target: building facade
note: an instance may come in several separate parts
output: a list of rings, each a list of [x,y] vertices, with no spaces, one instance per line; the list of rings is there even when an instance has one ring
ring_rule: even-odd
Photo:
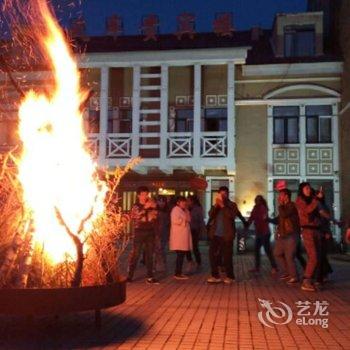
[[[214,33],[204,33],[180,39],[173,35],[159,35],[156,40],[145,41],[142,37],[99,37],[77,40],[77,44],[85,51],[84,55],[77,54],[83,85],[91,94],[84,108],[84,119],[90,148],[101,167],[108,168],[125,165],[130,158],[139,156],[144,161],[123,179],[120,189],[124,209],[128,210],[135,197],[135,190],[140,185],[148,185],[154,194],[170,195],[198,193],[207,213],[212,204],[215,192],[221,185],[226,185],[244,215],[248,216],[254,204],[255,195],[261,194],[267,197],[271,213],[276,205],[275,183],[284,178],[295,195],[299,182],[308,181],[316,188],[322,186],[336,218],[345,215],[340,190],[349,188],[350,180],[340,172],[344,163],[348,167],[349,156],[342,151],[346,137],[340,128],[343,64],[340,54],[325,43],[323,11],[305,13],[276,15],[272,30],[253,29],[245,32],[234,32],[230,35],[221,36]],[[49,72],[31,72],[26,75],[26,85],[48,83]],[[2,144],[11,141],[11,126],[3,122]],[[15,91],[11,91],[13,98],[18,98]]]

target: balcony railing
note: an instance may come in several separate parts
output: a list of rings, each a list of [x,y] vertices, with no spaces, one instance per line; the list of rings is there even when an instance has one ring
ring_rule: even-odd
[[[111,134],[107,134],[107,146],[106,157],[110,159],[117,158],[130,158],[132,154],[132,134],[124,133],[115,133]]]
[[[201,157],[205,158],[208,157],[227,157],[227,132],[202,132],[201,135]]]
[[[193,133],[168,133],[167,142],[167,157],[170,158],[189,158],[193,157]]]
[[[158,133],[139,133],[140,142],[139,145],[139,150],[134,153],[138,154],[142,149],[159,148],[160,144],[154,144],[154,142],[160,142],[160,137],[165,137],[167,141],[166,144],[166,158],[169,159],[193,158],[195,155],[195,137],[193,132],[170,132],[163,136]],[[198,153],[200,158],[226,158],[228,153],[227,131],[222,132],[201,132],[199,136],[199,146],[200,148]],[[129,133],[109,133],[105,136],[106,154],[106,159],[116,159],[131,158],[133,153],[132,150],[132,144],[133,134]],[[100,144],[103,136],[99,134],[89,134],[87,145],[93,155],[98,157]],[[141,141],[148,137],[155,137],[152,144],[144,144]]]

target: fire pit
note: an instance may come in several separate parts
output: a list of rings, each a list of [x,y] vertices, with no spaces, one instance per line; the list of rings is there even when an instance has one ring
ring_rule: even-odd
[[[101,309],[112,307],[120,304],[125,301],[126,293],[126,282],[125,280],[108,285],[96,286],[74,288],[30,289],[0,289],[0,314],[11,315],[20,315],[33,317],[43,315],[55,315],[93,310],[95,310],[95,323],[97,328],[101,328]]]
[[[18,115],[18,149],[0,158],[0,314],[33,316],[95,310],[97,327],[101,322],[101,310],[124,302],[126,294],[125,280],[120,279],[118,260],[127,245],[129,238],[126,228],[128,218],[123,215],[116,199],[117,187],[122,176],[140,160],[132,159],[124,169],[116,168],[114,172],[99,168],[96,161],[86,145],[87,139],[83,126],[83,109],[90,95],[88,91],[83,91],[80,86],[80,74],[75,57],[62,30],[46,0],[31,0],[29,5],[20,0],[8,0],[2,8],[10,20],[9,27],[19,32],[13,36],[13,45],[33,55],[38,54],[39,62],[48,68],[52,74],[50,78],[50,89],[22,91]],[[8,70],[10,81],[15,81]],[[21,89],[19,85],[14,83],[16,90]]]

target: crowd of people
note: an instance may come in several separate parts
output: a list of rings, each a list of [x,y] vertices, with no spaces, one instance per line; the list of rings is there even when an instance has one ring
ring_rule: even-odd
[[[263,247],[270,264],[272,273],[291,285],[301,283],[301,289],[307,291],[317,291],[317,285],[325,284],[332,269],[327,257],[328,248],[332,242],[331,223],[340,224],[332,217],[331,210],[327,207],[322,188],[315,192],[308,182],[300,183],[297,199],[293,203],[291,191],[284,186],[278,188],[278,216],[270,218],[266,200],[259,194],[255,199],[255,205],[249,218],[245,219],[234,202],[229,199],[229,191],[227,187],[220,187],[210,212],[208,221],[205,225],[203,209],[197,196],[192,195],[187,198],[180,196],[170,203],[166,197],[160,196],[156,199],[151,198],[148,187],[139,187],[137,191],[137,200],[130,211],[133,229],[133,239],[132,250],[129,257],[128,276],[127,281],[132,282],[137,263],[142,253],[147,270],[147,283],[158,285],[159,281],[154,277],[154,271],[166,271],[167,261],[167,249],[176,253],[176,260],[173,277],[178,280],[186,280],[190,276],[183,272],[185,259],[192,272],[201,269],[202,257],[199,248],[199,241],[205,234],[209,241],[210,275],[206,281],[213,284],[218,283],[232,284],[235,280],[233,265],[233,244],[236,234],[235,218],[242,221],[245,231],[254,223],[255,233],[255,267],[248,271],[259,274],[261,266],[260,252]],[[271,246],[271,224],[276,226],[273,250]],[[345,234],[350,241],[350,227]],[[302,254],[303,245],[307,259]],[[299,262],[300,268],[296,268]]]

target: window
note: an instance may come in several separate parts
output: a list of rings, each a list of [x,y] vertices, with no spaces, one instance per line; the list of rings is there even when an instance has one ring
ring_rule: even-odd
[[[227,108],[208,108],[204,110],[204,131],[227,131]]]
[[[130,109],[124,109],[120,108],[120,109],[117,108],[109,111],[108,122],[108,133],[131,133],[132,131],[132,110]]]
[[[193,132],[193,109],[177,109],[176,111],[175,124],[175,131],[178,132]]]
[[[311,26],[286,26],[284,30],[284,45],[285,57],[290,57],[315,56],[315,29],[313,25]]]
[[[282,106],[280,107],[274,107],[273,111],[274,129],[274,144],[291,144],[299,142],[299,107],[295,106]]]
[[[306,106],[306,143],[332,143],[332,107],[328,105],[321,105],[319,106]]]

